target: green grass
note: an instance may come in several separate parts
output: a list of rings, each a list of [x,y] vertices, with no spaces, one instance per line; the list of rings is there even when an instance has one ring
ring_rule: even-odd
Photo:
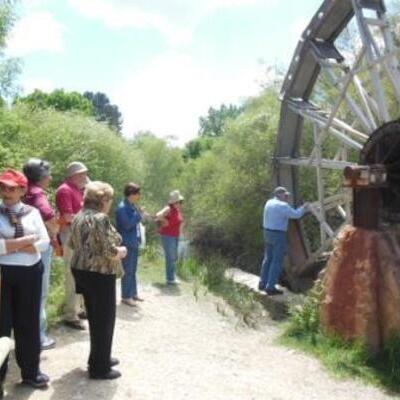
[[[64,300],[64,296],[65,268],[67,268],[64,263],[62,259],[58,257],[54,257],[52,263],[51,273],[50,278],[50,282],[49,293],[46,306],[47,322],[49,327],[53,326],[61,320],[63,308]]]
[[[379,354],[372,354],[362,342],[346,341],[340,338],[325,335],[321,332],[319,318],[319,308],[321,293],[321,285],[317,284],[307,297],[303,306],[292,310],[291,316],[287,324],[283,335],[279,341],[283,344],[298,349],[316,356],[331,372],[340,377],[355,377],[377,386],[384,388],[396,393],[400,393],[400,338],[394,338],[388,342]]]
[[[139,282],[148,283],[165,284],[165,272],[164,261],[162,251],[157,245],[153,244],[148,244],[145,249],[141,251],[138,263],[138,278]]]
[[[265,312],[262,306],[250,290],[237,284],[225,276],[225,272],[228,267],[227,263],[222,258],[214,257],[204,262],[200,262],[193,259],[184,260],[178,264],[178,273],[181,278],[192,283],[194,296],[198,298],[201,293],[206,294],[208,291],[224,299],[227,304],[231,307],[244,324],[254,328],[258,327],[260,322],[264,318]],[[225,308],[220,305],[216,309],[223,314],[225,313]]]

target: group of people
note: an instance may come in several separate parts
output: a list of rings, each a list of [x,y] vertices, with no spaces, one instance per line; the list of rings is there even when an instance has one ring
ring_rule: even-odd
[[[51,205],[46,193],[51,181],[51,168],[47,160],[31,159],[23,165],[23,172],[9,169],[0,173],[0,260],[1,278],[0,301],[0,336],[10,336],[14,331],[16,360],[20,368],[23,383],[35,388],[48,386],[49,377],[40,370],[40,352],[55,346],[55,341],[47,335],[45,306],[49,290],[50,271],[53,251],[65,259],[65,307],[64,324],[70,328],[82,330],[86,329],[82,319],[88,319],[90,338],[90,352],[88,362],[89,377],[93,379],[116,379],[122,374],[114,368],[120,362],[111,355],[116,312],[116,278],[121,275],[121,302],[128,306],[135,306],[144,299],[139,295],[136,275],[143,220],[157,222],[165,255],[167,285],[178,284],[175,274],[179,237],[183,220],[181,206],[184,199],[178,190],[170,192],[167,206],[153,216],[140,206],[141,187],[134,183],[127,183],[124,188],[124,197],[115,210],[115,228],[109,216],[115,190],[107,183],[89,180],[87,167],[79,161],[70,163],[66,169],[66,179],[58,188],[55,195],[55,210]],[[289,192],[283,187],[276,187],[273,198],[267,201],[264,209],[263,224],[265,239],[265,250],[260,276],[259,289],[272,296],[283,292],[276,286],[280,275],[287,243],[286,233],[289,220],[301,218],[307,210],[307,204],[295,209],[288,204]],[[7,370],[8,358],[0,368],[0,397]]]
[[[89,180],[87,166],[77,161],[67,165],[65,181],[57,188],[54,210],[45,192],[51,181],[51,165],[44,160],[30,159],[23,167],[23,172],[9,169],[0,174],[0,258],[1,279],[0,300],[0,336],[10,336],[14,331],[16,360],[21,372],[22,382],[34,388],[42,388],[48,385],[49,377],[40,370],[40,352],[55,347],[55,341],[47,335],[45,306],[48,293],[53,250],[65,260],[65,307],[64,324],[70,328],[82,330],[86,329],[82,319],[88,319],[90,338],[90,352],[88,362],[89,377],[93,379],[116,379],[122,374],[113,368],[120,362],[111,355],[116,309],[116,277],[121,276],[121,302],[129,307],[144,299],[138,295],[136,274],[141,236],[141,224],[145,219],[157,222],[165,255],[167,284],[176,285],[175,269],[180,231],[183,221],[181,205],[184,200],[178,189],[170,193],[167,206],[152,217],[139,205],[141,189],[136,183],[127,183],[124,188],[124,199],[117,205],[114,228],[109,215],[115,191],[108,183]],[[0,368],[0,395],[7,370],[8,358]]]

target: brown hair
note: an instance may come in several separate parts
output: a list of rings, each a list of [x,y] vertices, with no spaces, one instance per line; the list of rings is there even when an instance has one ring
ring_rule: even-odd
[[[141,188],[140,187],[139,185],[131,182],[131,183],[126,184],[124,188],[124,193],[125,197],[129,197],[128,196],[140,193]]]

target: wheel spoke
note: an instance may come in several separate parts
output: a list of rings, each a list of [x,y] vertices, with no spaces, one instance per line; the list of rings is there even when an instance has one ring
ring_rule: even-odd
[[[275,159],[275,175],[277,184],[286,186],[293,193],[295,203],[303,196],[309,200],[311,215],[300,222],[296,231],[301,241],[312,245],[300,256],[311,264],[322,253],[327,250],[343,225],[350,222],[352,215],[351,191],[342,188],[342,179],[338,172],[349,166],[357,165],[357,160],[367,164],[377,162],[386,164],[389,181],[400,181],[397,165],[398,142],[394,137],[397,126],[391,119],[390,112],[397,112],[393,100],[400,104],[400,71],[398,59],[400,53],[395,44],[389,25],[383,0],[325,0],[304,32],[295,52],[281,91],[282,106]],[[388,190],[384,201],[392,201],[395,192]],[[390,133],[381,136],[377,134],[388,127]],[[334,98],[329,90],[329,86],[337,91]],[[297,267],[296,271],[304,272],[307,266]],[[291,260],[299,259],[295,254],[291,254]],[[307,166],[312,173],[304,171]]]

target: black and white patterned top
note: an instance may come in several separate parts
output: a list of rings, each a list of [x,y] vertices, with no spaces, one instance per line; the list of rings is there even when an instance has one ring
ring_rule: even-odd
[[[71,268],[107,274],[120,274],[122,270],[121,261],[117,257],[118,252],[117,247],[121,245],[122,241],[121,237],[111,223],[109,217],[105,214],[93,209],[85,208],[78,213],[74,219],[71,226],[71,234],[69,239],[68,246],[73,250],[73,254],[71,262]]]

